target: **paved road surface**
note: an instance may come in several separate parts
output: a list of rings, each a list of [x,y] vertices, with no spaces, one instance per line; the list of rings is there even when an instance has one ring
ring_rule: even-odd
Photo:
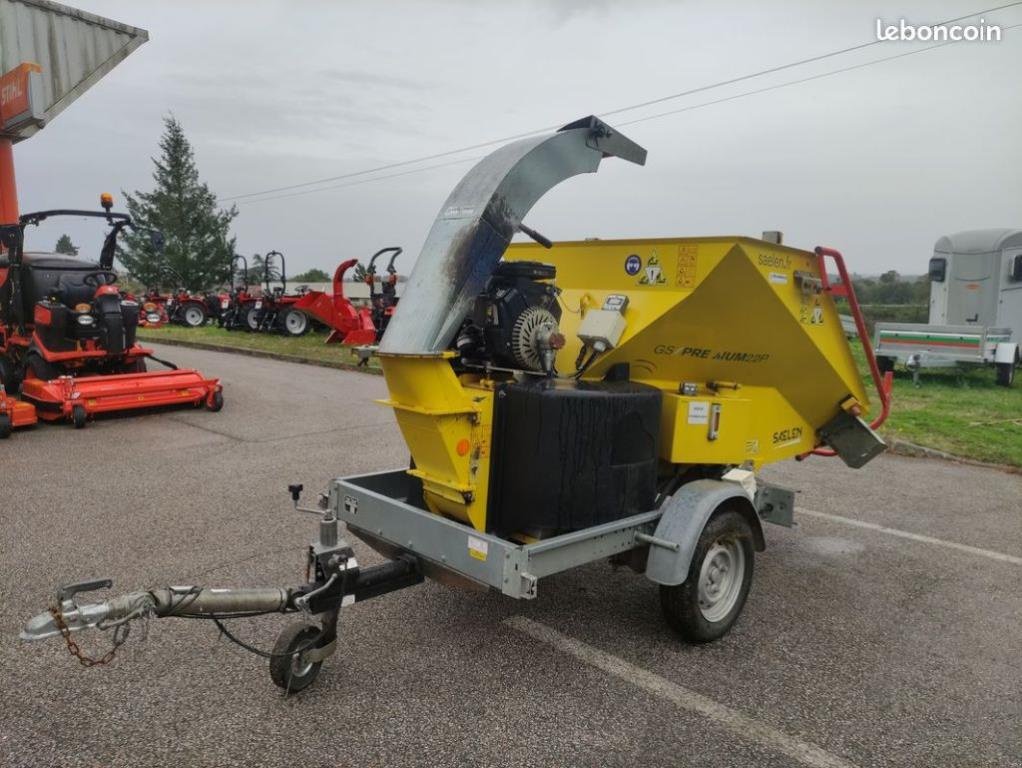
[[[314,519],[291,511],[285,488],[290,481],[318,489],[329,476],[395,467],[408,456],[389,412],[371,401],[385,392],[381,378],[313,367],[175,348],[158,353],[224,378],[228,406],[218,415],[199,410],[103,420],[82,431],[44,426],[0,444],[0,766],[369,766],[392,765],[637,766],[1022,766],[1022,478],[984,469],[887,456],[856,473],[824,459],[772,468],[767,475],[801,490],[799,528],[768,528],[768,550],[757,558],[755,585],[744,615],[730,637],[706,647],[679,644],[660,620],[656,589],[639,576],[600,563],[542,582],[538,600],[527,603],[427,584],[354,607],[343,615],[344,649],[326,665],[315,687],[288,700],[268,680],[264,662],[221,640],[205,621],[153,622],[147,643],[133,638],[110,668],[80,668],[58,641],[25,647],[15,638],[23,620],[46,606],[57,582],[109,575],[121,589],[179,583],[276,585],[298,582]],[[252,642],[269,648],[286,618],[241,622],[236,631]],[[108,637],[93,633],[81,640],[88,650],[102,651]],[[377,559],[357,544],[360,561]]]

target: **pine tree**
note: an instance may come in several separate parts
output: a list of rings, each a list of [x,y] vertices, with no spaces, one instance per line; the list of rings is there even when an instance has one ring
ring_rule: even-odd
[[[215,287],[228,277],[236,240],[230,233],[230,224],[237,214],[236,206],[226,210],[218,208],[215,196],[206,184],[200,181],[193,151],[180,124],[172,115],[164,119],[165,129],[159,145],[162,154],[153,160],[155,189],[151,192],[136,191],[135,195],[124,193],[128,211],[141,231],[126,231],[118,255],[121,262],[134,277],[148,285],[158,285],[164,263],[184,278],[184,287],[194,291]],[[161,230],[165,238],[165,248],[162,255],[155,249],[146,228]]]
[[[54,249],[55,253],[73,256],[77,256],[79,252],[79,248],[74,245],[70,237],[66,234],[62,234],[58,240]]]

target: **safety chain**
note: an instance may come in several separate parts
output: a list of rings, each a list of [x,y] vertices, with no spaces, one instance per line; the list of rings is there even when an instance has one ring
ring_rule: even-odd
[[[89,668],[108,664],[114,657],[118,649],[127,639],[127,632],[121,633],[115,630],[113,637],[113,646],[101,658],[93,658],[85,654],[71,635],[71,631],[64,620],[61,611],[55,607],[51,607],[49,611],[53,617],[56,625],[66,643],[68,652],[75,657],[81,665]]]

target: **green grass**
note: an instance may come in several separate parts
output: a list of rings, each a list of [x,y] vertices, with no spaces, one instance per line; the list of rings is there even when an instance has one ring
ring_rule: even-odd
[[[970,369],[929,371],[920,375],[920,387],[914,386],[911,375],[901,369],[895,373],[892,414],[882,430],[884,435],[974,460],[1022,467],[1022,379],[1009,389],[996,386],[992,367]],[[293,359],[353,366],[358,360],[349,348],[337,344],[325,345],[326,333],[312,333],[296,338],[273,334],[256,334],[239,331],[229,332],[213,327],[194,329],[174,326],[151,330],[139,329],[139,337],[148,341],[175,340],[265,352]],[[859,345],[854,343],[853,347],[863,373],[867,377],[865,362]],[[370,367],[378,368],[378,360],[370,359]]]
[[[1010,389],[994,384],[994,368],[989,366],[958,369],[930,370],[920,374],[918,387],[914,386],[911,374],[899,368],[895,373],[891,416],[880,431],[885,435],[974,460],[1022,467],[1022,380]],[[854,343],[853,348],[864,376],[868,376],[860,345]]]
[[[212,326],[197,328],[188,328],[180,326],[166,326],[156,329],[138,329],[139,340],[157,343],[161,341],[178,341],[213,345],[243,350],[252,350],[297,359],[344,366],[357,364],[358,360],[351,348],[338,344],[325,344],[327,333],[314,331],[300,337],[292,337],[271,333],[251,333],[243,331],[228,331]],[[369,367],[379,368],[378,359],[370,358]]]

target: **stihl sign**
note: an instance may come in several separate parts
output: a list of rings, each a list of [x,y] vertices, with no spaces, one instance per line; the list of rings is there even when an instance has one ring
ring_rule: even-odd
[[[4,133],[12,133],[29,124],[41,125],[44,121],[42,106],[42,82],[41,67],[36,63],[25,62],[0,76],[0,129]]]

